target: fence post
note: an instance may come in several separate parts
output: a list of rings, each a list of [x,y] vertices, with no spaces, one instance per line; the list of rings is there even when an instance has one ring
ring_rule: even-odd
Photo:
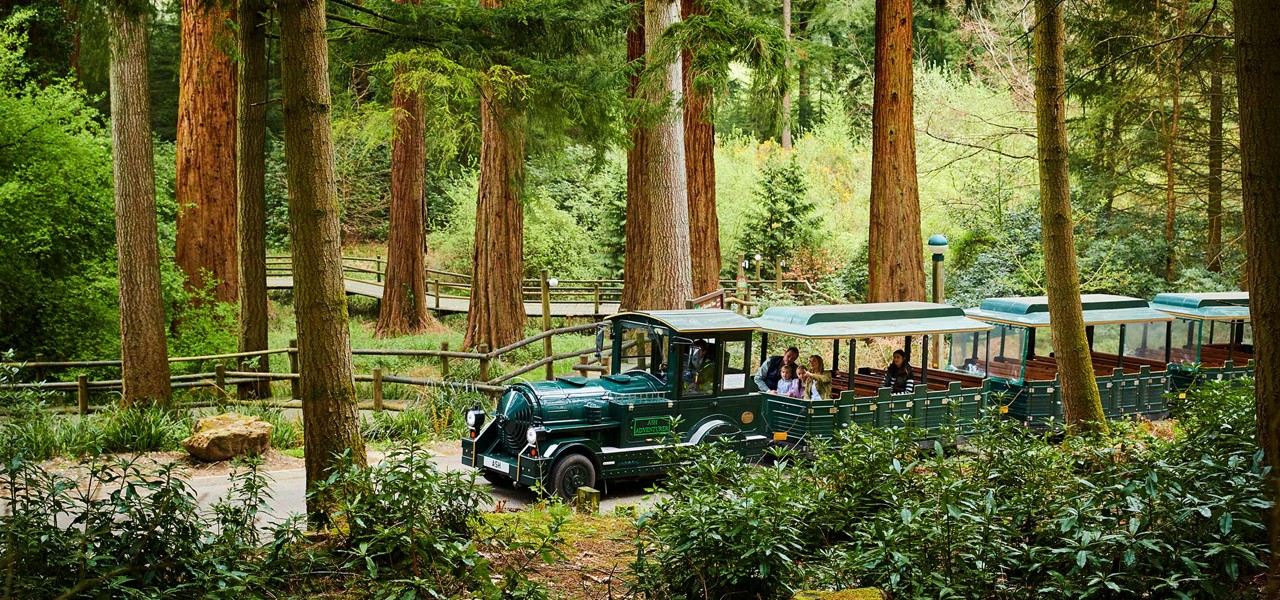
[[[600,314],[601,296],[601,283],[597,281],[594,285],[594,303],[593,314],[598,315]]]
[[[440,358],[441,360],[441,380],[447,380],[449,375],[449,357],[442,354]],[[442,341],[440,348],[442,352],[448,352],[449,348],[449,343],[446,341]]]
[[[226,389],[225,372],[225,367],[222,363],[215,366],[215,393],[220,402],[227,400],[228,396]]]
[[[489,348],[488,344],[482,344],[484,343],[478,345],[476,349],[478,353],[485,355],[486,356],[481,357],[479,363],[479,377],[482,383],[488,383],[489,379],[489,366],[490,360],[488,356]]]
[[[382,368],[374,368],[372,374],[373,380],[372,384],[373,402],[373,410],[376,412],[383,412],[383,389]]]
[[[540,278],[542,309],[543,314],[542,317],[543,331],[547,333],[551,328],[550,299],[550,295],[549,272],[547,268],[541,270]],[[544,353],[544,358],[548,359],[553,356],[552,336],[548,336],[543,339]],[[550,381],[555,379],[554,372],[554,363],[549,361],[545,367],[546,375],[546,379]]]
[[[381,255],[377,255],[375,260],[376,282],[382,282],[383,278],[382,261]]]
[[[440,298],[441,294],[441,287],[439,278],[433,278],[434,287],[435,293],[435,298],[434,303],[436,309],[439,309],[441,300]]]
[[[587,371],[583,368],[587,365],[589,360],[587,355],[580,355],[579,359],[579,364],[574,367],[578,372],[581,377],[587,377]]]
[[[785,262],[780,259],[776,265],[776,279],[775,288],[779,293],[782,289],[783,281],[783,263]]]
[[[77,388],[78,410],[79,415],[83,416],[88,414],[89,397],[88,382],[86,375],[81,374],[77,376]]]
[[[288,353],[290,365],[290,373],[296,376],[299,374],[299,364],[297,348],[297,339],[290,339],[290,348]],[[300,379],[297,377],[290,378],[291,392],[291,400],[296,399],[300,399]]]
[[[43,378],[44,370],[42,367],[38,366],[34,368],[34,381],[43,383],[44,377]],[[36,353],[34,356],[34,362],[38,364],[44,362],[45,355],[42,353]]]
[[[601,364],[603,368],[602,374],[607,375],[611,374],[610,366],[611,362],[611,355],[607,354],[601,357]]]

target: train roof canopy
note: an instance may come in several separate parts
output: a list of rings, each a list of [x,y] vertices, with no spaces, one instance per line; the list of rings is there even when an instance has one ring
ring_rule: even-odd
[[[622,312],[607,317],[608,320],[622,319],[648,322],[651,321],[669,328],[676,332],[689,333],[723,332],[736,331],[756,331],[757,325],[751,320],[730,310],[720,309],[690,309],[686,310],[661,310]]]
[[[1174,319],[1171,315],[1152,309],[1144,299],[1123,296],[1100,294],[1081,295],[1085,326],[1151,322],[1166,322]],[[1051,325],[1046,296],[1016,297],[990,298],[983,301],[980,306],[966,311],[969,316],[990,322],[1031,327],[1046,327]]]
[[[764,331],[799,337],[828,339],[918,335],[992,330],[991,325],[967,317],[962,309],[948,305],[922,302],[885,303],[771,307],[753,321]]]
[[[1203,320],[1250,320],[1248,292],[1219,292],[1217,293],[1164,293],[1157,295],[1151,304],[1152,308],[1179,317]]]

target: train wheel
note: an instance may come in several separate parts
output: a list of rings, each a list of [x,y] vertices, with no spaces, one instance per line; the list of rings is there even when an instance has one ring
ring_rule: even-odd
[[[553,468],[551,480],[553,492],[566,500],[575,500],[578,488],[594,486],[596,481],[596,471],[593,463],[588,457],[581,454],[570,454],[560,459]]]

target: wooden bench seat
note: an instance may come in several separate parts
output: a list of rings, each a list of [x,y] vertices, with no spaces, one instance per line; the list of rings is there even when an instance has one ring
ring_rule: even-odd
[[[1228,359],[1232,360],[1235,365],[1243,365],[1249,360],[1253,358],[1252,353],[1247,351],[1240,345],[1236,345],[1233,350],[1228,348],[1226,344],[1202,345],[1200,352],[1200,363],[1208,367],[1222,367]]]

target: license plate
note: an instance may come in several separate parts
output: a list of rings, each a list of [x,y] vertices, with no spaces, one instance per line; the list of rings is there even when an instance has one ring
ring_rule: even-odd
[[[505,474],[509,474],[510,470],[511,470],[509,464],[494,458],[486,456],[481,458],[485,467],[499,471]]]

